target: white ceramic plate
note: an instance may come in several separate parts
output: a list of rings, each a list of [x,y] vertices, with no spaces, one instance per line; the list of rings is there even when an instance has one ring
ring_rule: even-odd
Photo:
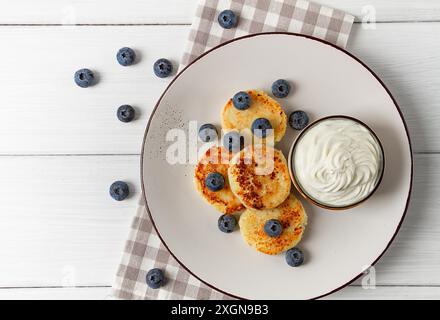
[[[147,207],[159,235],[174,257],[195,276],[210,286],[236,297],[251,299],[307,299],[320,297],[345,286],[361,274],[365,267],[374,264],[388,247],[399,229],[407,208],[412,182],[412,156],[409,138],[400,110],[388,91],[377,77],[357,59],[343,50],[319,40],[299,35],[282,33],[269,33],[240,38],[212,50],[179,73],[163,94],[152,115],[146,131],[142,154],[142,184]],[[341,114],[358,118],[373,129],[383,144],[386,161],[385,173],[381,185],[373,197],[359,207],[341,212],[331,212],[309,204],[303,199],[309,219],[304,238],[300,245],[306,256],[306,263],[299,268],[291,268],[284,262],[284,255],[268,256],[257,252],[243,241],[239,231],[229,234],[220,233],[217,228],[218,213],[198,195],[193,185],[194,164],[170,165],[165,159],[167,147],[173,143],[165,140],[168,130],[175,128],[187,128],[189,120],[197,120],[199,124],[208,123],[220,124],[220,111],[227,99],[240,90],[255,88],[270,92],[271,83],[278,78],[288,79],[295,86],[288,98],[279,100],[287,114],[299,108],[308,112],[312,121],[328,115]],[[285,138],[277,145],[286,154],[297,133],[288,127]]]

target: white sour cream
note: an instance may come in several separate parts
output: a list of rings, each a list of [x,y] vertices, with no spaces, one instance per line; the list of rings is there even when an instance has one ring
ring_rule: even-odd
[[[383,157],[382,150],[378,141],[366,127],[355,121],[344,118],[331,118],[317,123],[306,131],[297,143],[292,158],[295,177],[305,193],[316,201],[325,205],[336,207],[342,207],[354,204],[366,198],[374,189],[378,183],[383,169]]]

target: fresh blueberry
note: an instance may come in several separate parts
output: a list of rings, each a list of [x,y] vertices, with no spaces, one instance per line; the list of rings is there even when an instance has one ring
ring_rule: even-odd
[[[232,215],[225,214],[221,216],[220,216],[218,220],[218,227],[222,232],[229,233],[233,232],[237,223],[237,222],[234,216]]]
[[[277,237],[282,233],[283,229],[282,225],[279,220],[274,219],[270,219],[265,223],[264,228],[265,233],[270,237]]]
[[[83,88],[86,88],[94,84],[94,75],[92,71],[88,69],[81,69],[77,71],[76,72],[74,76],[75,83],[79,86]]]
[[[165,282],[165,277],[163,271],[157,268],[152,268],[154,269],[149,270],[146,276],[146,282],[149,287],[153,289],[157,289],[162,286]]]
[[[293,129],[300,130],[304,129],[308,124],[309,123],[309,119],[308,114],[303,111],[299,110],[292,112],[289,116],[289,124]]]
[[[125,122],[129,122],[133,120],[135,116],[135,111],[133,107],[129,105],[121,105],[117,110],[117,116],[120,121]]]
[[[245,110],[249,108],[251,103],[251,98],[247,92],[244,92],[242,91],[235,94],[232,99],[234,107],[239,110]]]
[[[168,60],[163,58],[161,58],[154,63],[154,67],[153,67],[155,75],[161,78],[165,78],[171,75],[172,71],[173,71],[173,67],[172,63]]]
[[[217,172],[213,172],[208,174],[205,180],[206,187],[211,191],[215,192],[220,190],[224,188],[225,182],[224,176]]]
[[[289,266],[296,267],[301,265],[304,261],[304,255],[302,251],[300,249],[296,248],[292,248],[292,249],[287,250],[285,257],[286,261]]]
[[[129,66],[133,64],[135,62],[136,56],[135,52],[131,48],[125,47],[123,47],[118,51],[116,56],[117,58],[118,63],[123,66]]]
[[[289,83],[285,80],[281,79],[279,79],[272,84],[272,92],[275,97],[280,98],[286,98],[289,93],[291,88]]]
[[[122,181],[117,181],[111,184],[109,191],[112,198],[118,201],[121,201],[125,199],[129,194],[129,189],[128,184]]]
[[[270,121],[265,118],[258,118],[252,122],[252,130],[253,134],[260,138],[264,138],[268,135],[268,131],[272,129],[272,125],[271,125]]]
[[[209,124],[204,124],[199,128],[198,135],[201,141],[206,142],[216,141],[218,135],[216,127],[214,125],[207,123]]]
[[[218,22],[220,25],[222,27],[226,29],[230,29],[237,26],[237,18],[234,12],[230,10],[223,10],[218,16]]]
[[[240,151],[244,146],[244,137],[240,135],[237,131],[232,131],[224,135],[223,140],[223,146],[230,152],[231,152],[235,153]]]

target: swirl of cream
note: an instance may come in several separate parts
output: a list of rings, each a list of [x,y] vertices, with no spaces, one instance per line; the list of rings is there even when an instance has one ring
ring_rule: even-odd
[[[334,118],[321,121],[307,130],[297,143],[293,157],[293,165],[296,177],[304,192],[316,201],[329,206],[340,207],[354,204],[366,198],[374,189],[379,181],[383,168],[383,154],[379,143],[372,133],[364,126],[353,120],[345,118]]]

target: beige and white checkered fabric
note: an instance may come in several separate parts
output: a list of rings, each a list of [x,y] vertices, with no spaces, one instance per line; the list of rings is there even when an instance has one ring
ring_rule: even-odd
[[[131,227],[131,231],[125,247],[121,263],[118,269],[113,289],[112,295],[117,298],[126,299],[227,299],[227,297],[203,284],[199,280],[192,276],[169,254],[168,250],[164,247],[159,238],[146,211],[145,206],[143,201],[141,201]],[[146,273],[153,268],[159,268],[163,270],[168,280],[165,286],[158,289],[151,289],[146,284]]]
[[[302,0],[204,0],[198,7],[191,28],[188,44],[182,60],[183,67],[208,50],[226,41],[245,35],[266,32],[290,32],[299,33],[316,37],[345,48],[354,21],[354,17],[341,11],[326,7],[315,3]],[[224,9],[229,9],[238,15],[238,24],[236,28],[224,29],[217,23],[217,15]]]
[[[317,37],[342,47],[346,46],[354,17],[343,12],[302,0],[202,0],[197,9],[196,16],[191,28],[188,45],[182,60],[182,66],[185,66],[201,54],[223,42],[237,37],[259,32],[286,31],[300,33]],[[161,242],[154,229],[143,202],[141,202],[135,216],[113,287],[113,297],[123,299],[230,299],[232,298],[210,288],[188,273],[170,254]],[[146,284],[146,273],[153,267],[161,268],[165,273],[168,280],[165,286],[155,290],[149,288]],[[220,27],[217,22],[217,16],[224,9],[231,9],[240,17],[237,28],[227,30]]]

